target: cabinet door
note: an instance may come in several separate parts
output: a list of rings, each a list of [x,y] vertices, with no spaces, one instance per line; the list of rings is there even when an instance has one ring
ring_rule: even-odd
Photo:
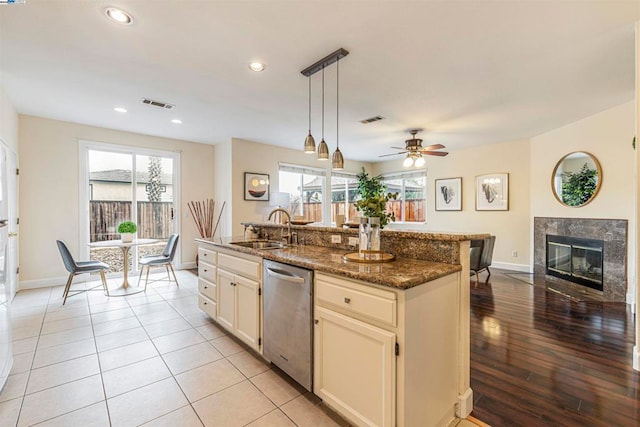
[[[396,337],[394,333],[390,332],[321,307],[315,307],[316,322],[314,341],[315,345],[314,356],[315,365],[314,392],[328,404],[360,425],[395,426],[396,361],[395,350]]]
[[[232,332],[234,331],[235,321],[235,302],[236,288],[234,275],[222,269],[218,269],[218,292],[217,311],[218,309],[217,322]]]
[[[258,342],[259,332],[260,307],[258,294],[259,286],[258,282],[237,276],[235,277],[236,289],[236,335],[253,348],[257,350],[259,346]]]

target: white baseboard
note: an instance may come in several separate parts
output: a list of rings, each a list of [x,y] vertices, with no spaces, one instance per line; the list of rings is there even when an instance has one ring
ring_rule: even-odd
[[[505,263],[503,262],[492,262],[491,268],[492,267],[521,272],[532,273],[533,271],[530,265],[526,264]]]
[[[69,276],[60,276],[62,277],[47,278],[43,279],[23,280],[19,281],[18,287],[18,291],[22,290],[42,288],[54,286],[61,286],[65,284]],[[75,280],[82,281],[80,277]]]
[[[640,371],[640,351],[637,345],[633,347],[633,369],[637,371]]]

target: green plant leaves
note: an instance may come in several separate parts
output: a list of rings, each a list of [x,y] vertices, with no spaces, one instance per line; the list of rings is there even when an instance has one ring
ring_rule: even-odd
[[[386,188],[382,176],[370,177],[362,167],[362,171],[357,175],[358,179],[358,184],[356,192],[358,200],[355,203],[356,209],[366,217],[379,217],[381,230],[390,221],[395,221],[395,214],[392,212],[386,212],[386,208],[388,201],[397,199],[398,193],[387,193]]]

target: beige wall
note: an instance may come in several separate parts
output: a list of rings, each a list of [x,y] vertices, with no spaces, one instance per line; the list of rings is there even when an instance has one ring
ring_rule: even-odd
[[[529,232],[530,207],[529,192],[530,181],[529,174],[529,141],[523,140],[511,142],[491,144],[462,150],[452,151],[445,157],[428,157],[426,165],[427,173],[427,223],[421,226],[411,226],[412,229],[422,229],[430,231],[453,231],[486,232],[496,235],[496,245],[494,251],[493,264],[497,267],[528,271],[531,246]],[[509,173],[509,211],[475,211],[475,176],[490,173]],[[451,178],[462,177],[462,211],[435,211],[435,179]],[[375,174],[406,171],[402,166],[402,156],[387,162],[375,164],[373,170]],[[512,256],[513,251],[517,251],[517,257]]]
[[[63,277],[65,272],[55,244],[55,239],[65,239],[74,255],[80,253],[79,210],[79,140],[84,140],[176,152],[180,152],[180,173],[181,209],[180,226],[182,263],[194,262],[197,249],[194,241],[196,230],[186,206],[188,201],[214,197],[214,146],[112,130],[22,115],[19,120],[21,167],[20,180],[20,193],[21,231],[20,236],[21,284],[28,285],[46,284],[47,279]]]
[[[0,87],[0,138],[12,149],[18,154],[18,115],[13,105],[6,95],[2,87]]]
[[[232,176],[231,141],[219,143],[215,147],[215,188],[216,214],[216,219],[220,213],[221,208],[222,210],[219,226],[215,237],[224,236],[230,236],[232,233],[233,215],[232,208],[234,199],[232,189]]]
[[[633,101],[618,106],[531,139],[531,218],[540,216],[553,217],[598,218],[629,219],[628,273],[631,293],[635,282],[635,240],[636,230],[635,207],[635,154],[631,144],[635,131],[635,107]],[[586,151],[594,155],[601,164],[603,174],[600,191],[593,201],[581,208],[572,208],[561,205],[554,197],[551,191],[551,175],[556,164],[563,156],[574,151]]]
[[[329,176],[331,169],[330,161],[324,162],[318,161],[316,156],[312,154],[306,154],[301,150],[295,150],[257,143],[250,141],[233,138],[231,150],[232,162],[231,178],[232,186],[232,204],[233,218],[231,230],[232,235],[242,235],[243,228],[239,222],[244,221],[265,221],[271,209],[268,202],[252,201],[245,201],[243,196],[244,188],[244,172],[266,173],[270,175],[270,192],[278,192],[279,162],[326,169]],[[345,171],[358,173],[362,167],[369,168],[371,164],[345,160]]]

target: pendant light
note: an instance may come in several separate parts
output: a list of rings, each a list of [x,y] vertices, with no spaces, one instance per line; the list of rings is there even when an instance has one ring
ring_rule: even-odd
[[[305,138],[304,147],[304,153],[315,153],[316,148],[315,145],[315,141],[312,135],[310,130],[311,124],[311,76],[308,77],[309,83],[309,94],[308,98],[309,104],[309,128],[307,137]]]
[[[322,68],[322,139],[318,147],[318,160],[328,160],[329,156],[329,152],[328,147],[324,139],[324,100],[325,90],[324,85],[325,81],[324,74],[324,65]]]
[[[337,77],[336,80],[336,150],[333,154],[332,159],[332,168],[336,170],[340,170],[344,169],[344,159],[342,154],[339,148],[339,58],[336,62]]]

